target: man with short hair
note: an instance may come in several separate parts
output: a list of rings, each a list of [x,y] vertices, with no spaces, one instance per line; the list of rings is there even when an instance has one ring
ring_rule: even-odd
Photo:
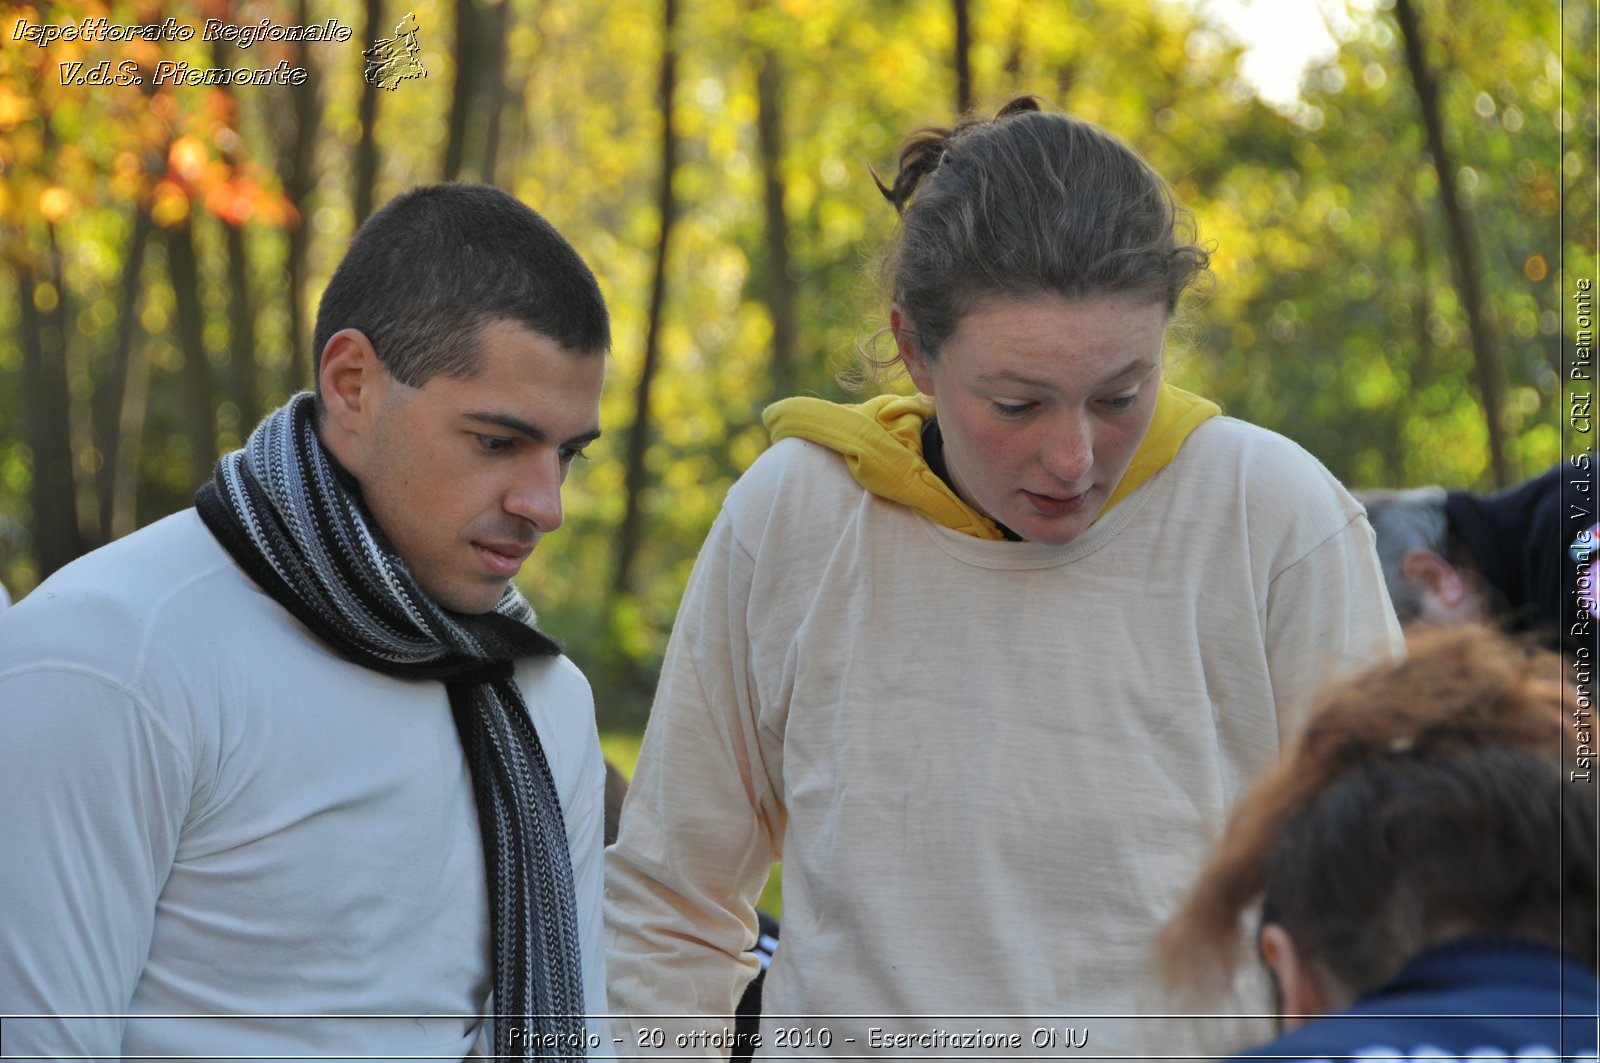
[[[1376,534],[1377,551],[1398,620],[1409,629],[1495,620],[1513,631],[1531,631],[1571,652],[1594,645],[1595,584],[1590,572],[1597,532],[1592,467],[1586,454],[1563,463],[1534,478],[1493,494],[1446,490],[1436,486],[1397,490],[1356,491]]]
[[[584,1014],[603,1009],[600,912],[603,771],[588,683],[544,633],[511,580],[538,540],[562,523],[561,488],[572,462],[595,437],[610,325],[600,290],[574,249],[542,218],[507,194],[481,185],[436,185],[401,195],[363,225],[324,293],[316,326],[317,387],[268,416],[187,509],[71,563],[0,618],[0,1007],[5,1019],[5,1051],[24,1055],[460,1057],[477,1048],[504,1057],[582,1058],[595,1041]]]

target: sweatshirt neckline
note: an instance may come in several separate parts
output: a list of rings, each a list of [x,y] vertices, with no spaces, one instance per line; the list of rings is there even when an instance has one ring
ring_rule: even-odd
[[[956,560],[977,567],[1000,570],[1025,570],[1051,568],[1073,563],[1096,552],[1116,539],[1133,521],[1143,509],[1171,468],[1171,463],[1158,470],[1109,511],[1103,514],[1081,534],[1066,544],[1056,545],[1027,541],[1011,541],[982,539],[942,526],[919,515],[918,522],[935,544]]]

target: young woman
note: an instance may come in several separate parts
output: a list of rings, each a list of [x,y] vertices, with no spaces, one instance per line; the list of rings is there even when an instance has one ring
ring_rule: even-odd
[[[1555,655],[1515,644],[1484,629],[1460,627],[1418,636],[1405,663],[1380,668],[1330,694],[1287,757],[1243,796],[1195,888],[1163,936],[1163,959],[1172,981],[1199,990],[1225,983],[1242,958],[1240,925],[1249,910],[1258,912],[1258,954],[1272,973],[1285,1036],[1241,1055],[1286,1060],[1593,1060],[1596,1043],[1597,854],[1595,789],[1576,777],[1567,709],[1584,701],[1581,691],[1562,684],[1563,664]]]
[[[784,934],[764,987],[765,1055],[1037,1052],[1049,1036],[1113,1053],[1174,1049],[1154,1020],[1095,1018],[1164,1010],[1146,969],[1150,943],[1230,802],[1274,757],[1315,690],[1332,675],[1400,650],[1364,513],[1316,460],[1285,438],[1235,420],[1161,380],[1164,333],[1181,295],[1208,262],[1163,179],[1111,135],[1021,99],[988,120],[913,135],[887,194],[903,221],[888,261],[896,354],[922,394],[845,407],[805,398],[777,403],[765,418],[776,443],[734,487],[699,557],[673,632],[644,747],[607,872],[610,1010],[629,1017],[624,1053],[697,1051],[726,1021],[643,1017],[726,1015],[751,971],[741,957],[756,929],[753,903],[775,859],[783,859]]]

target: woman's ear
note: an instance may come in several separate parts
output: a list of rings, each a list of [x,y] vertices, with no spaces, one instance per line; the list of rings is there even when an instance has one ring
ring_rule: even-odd
[[[901,360],[919,391],[930,396],[935,394],[932,376],[915,325],[897,303],[890,309],[890,327]]]
[[[1316,970],[1284,927],[1275,923],[1267,923],[1261,928],[1259,946],[1263,960],[1272,972],[1279,989],[1284,1030],[1291,1032],[1313,1019],[1332,1010],[1329,996]]]

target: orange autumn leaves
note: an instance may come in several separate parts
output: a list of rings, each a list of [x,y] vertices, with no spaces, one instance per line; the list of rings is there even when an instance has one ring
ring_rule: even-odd
[[[10,254],[31,258],[42,246],[21,233],[29,216],[54,226],[83,209],[147,208],[157,226],[172,226],[201,210],[235,227],[252,222],[280,229],[298,220],[273,171],[249,156],[235,118],[236,103],[227,90],[151,84],[89,87],[65,84],[64,68],[109,61],[114,70],[125,64],[147,71],[169,46],[138,39],[100,47],[62,39],[47,47],[16,47],[0,51],[0,214],[16,224],[6,226],[4,241]],[[146,22],[161,14],[166,5],[144,5],[136,13],[122,5],[89,2],[73,9],[74,20],[95,16]],[[45,5],[20,5],[0,25],[8,38],[20,20],[35,22],[61,17],[61,10]]]

